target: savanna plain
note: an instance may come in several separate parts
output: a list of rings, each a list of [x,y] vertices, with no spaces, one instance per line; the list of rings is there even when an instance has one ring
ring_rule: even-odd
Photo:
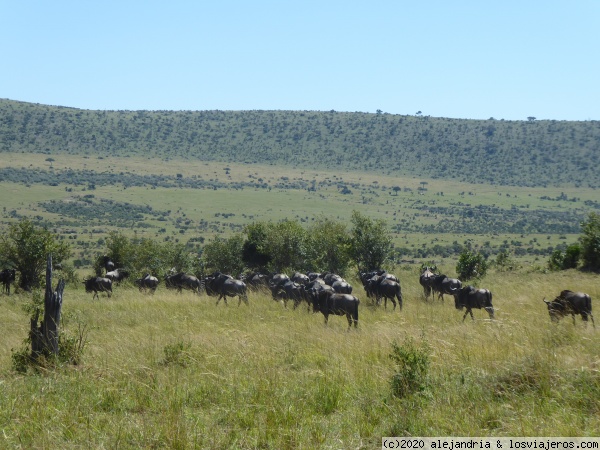
[[[361,302],[358,328],[349,330],[345,317],[331,316],[326,326],[320,313],[314,314],[304,304],[295,310],[272,300],[269,293],[250,293],[248,306],[230,300],[227,306],[208,296],[188,293],[177,294],[160,287],[153,296],[124,285],[116,287],[111,298],[94,299],[79,286],[66,286],[63,304],[63,331],[84,334],[86,345],[80,364],[22,375],[11,369],[11,349],[21,348],[29,330],[28,316],[23,310],[24,294],[1,296],[3,333],[0,339],[0,444],[5,448],[381,448],[381,436],[598,436],[600,432],[600,330],[571,317],[552,324],[542,298],[550,299],[563,289],[581,290],[599,299],[598,276],[571,270],[548,274],[528,271],[490,272],[478,284],[491,289],[497,317],[492,321],[483,310],[474,310],[475,320],[462,320],[463,312],[455,309],[452,297],[426,301],[418,281],[419,268],[407,265],[396,269],[404,291],[403,310],[373,306],[357,280],[350,279]],[[392,389],[394,376],[404,373],[418,389],[399,395]],[[392,356],[394,347],[425,364],[401,368]]]
[[[578,318],[551,323],[545,303],[564,289],[587,292],[595,303],[600,297],[600,275],[574,270],[548,272],[546,263],[552,251],[578,241],[581,221],[598,208],[597,173],[597,123],[461,121],[385,115],[269,112],[231,113],[92,112],[2,102],[0,177],[0,232],[26,217],[71,244],[73,255],[69,261],[81,279],[92,274],[92,262],[106,251],[106,240],[111,232],[183,245],[197,255],[205,242],[243,232],[245,224],[289,219],[308,226],[323,217],[349,225],[353,210],[387,224],[395,250],[388,269],[400,278],[404,299],[403,310],[374,306],[353,274],[344,274],[360,301],[358,328],[349,330],[345,317],[331,316],[326,326],[321,314],[273,301],[269,292],[251,292],[248,305],[215,303],[213,296],[167,291],[162,283],[154,295],[140,293],[128,280],[94,301],[80,283],[66,284],[61,334],[81,337],[86,346],[77,364],[17,372],[12,356],[26,348],[30,314],[24,310],[32,296],[22,292],[0,295],[0,448],[338,449],[381,448],[381,436],[600,436],[600,329]],[[514,264],[503,268],[492,265],[485,277],[470,282],[493,292],[494,321],[482,310],[474,310],[475,321],[454,308],[454,298],[426,300],[418,280],[420,263],[436,263],[438,271],[454,277],[458,255],[464,245],[485,253],[491,262],[504,250]]]

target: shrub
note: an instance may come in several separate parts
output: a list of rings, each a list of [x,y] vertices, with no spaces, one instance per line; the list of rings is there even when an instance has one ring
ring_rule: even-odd
[[[392,351],[390,357],[396,365],[397,372],[393,375],[391,382],[391,388],[394,396],[402,398],[407,396],[413,393],[423,391],[427,385],[427,377],[429,365],[430,348],[427,343],[423,343],[418,347],[411,338],[407,338],[403,345],[399,345],[395,342],[392,343]]]
[[[466,249],[460,254],[456,269],[459,278],[464,281],[485,276],[488,268],[488,264],[484,256],[478,252],[476,253],[470,250]]]
[[[600,214],[594,213],[590,213],[586,221],[582,222],[581,226],[583,235],[580,239],[581,245],[581,260],[582,258],[584,268],[595,271],[600,271]]]

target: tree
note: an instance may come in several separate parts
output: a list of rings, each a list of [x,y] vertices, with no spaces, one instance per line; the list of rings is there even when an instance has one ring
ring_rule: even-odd
[[[582,235],[580,238],[581,250],[581,259],[583,263],[583,268],[587,269],[587,270],[600,271],[600,215],[596,213],[592,212],[585,221],[581,223]]]
[[[350,246],[350,254],[360,272],[366,272],[375,269],[381,269],[389,259],[392,252],[392,240],[384,220],[374,220],[362,215],[357,211],[353,211],[351,219],[353,227],[351,231]]]
[[[266,252],[270,255],[271,261],[269,265],[270,270],[278,272],[282,272],[301,269],[306,267],[308,263],[307,232],[297,221],[285,220],[275,224],[270,223],[267,228],[268,232],[268,237],[265,247]]]
[[[29,219],[23,219],[18,223],[11,225],[8,232],[0,237],[0,253],[3,259],[20,274],[19,285],[22,289],[28,292],[41,286],[42,275],[45,271],[47,254],[51,254],[55,263],[59,264],[71,256],[71,251],[67,242],[59,241],[48,229],[36,227]]]
[[[246,235],[246,239],[242,247],[242,260],[247,267],[254,270],[265,271],[271,260],[271,256],[267,251],[267,244],[268,236],[267,223],[263,222],[257,222],[246,226],[244,232]]]
[[[344,276],[346,273],[351,263],[350,248],[350,236],[344,224],[327,218],[323,218],[318,220],[313,226],[309,228],[307,235],[309,251],[308,264],[308,269],[321,272],[325,271],[335,273]]]
[[[244,263],[241,256],[243,251],[244,239],[240,233],[227,239],[216,237],[204,246],[201,259],[209,273],[218,271],[236,276],[244,271]]]
[[[475,278],[482,278],[487,272],[488,264],[484,256],[479,252],[475,252],[465,248],[461,254],[460,254],[456,269],[459,279],[466,281]]]

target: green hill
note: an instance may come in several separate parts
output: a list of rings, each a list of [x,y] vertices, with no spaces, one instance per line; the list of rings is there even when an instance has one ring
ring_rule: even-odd
[[[136,156],[238,163],[268,164],[317,170],[356,171],[402,176],[409,175],[432,179],[444,179],[474,183],[514,186],[580,186],[594,188],[600,186],[600,171],[596,170],[600,154],[600,122],[539,121],[532,118],[527,121],[481,120],[453,119],[385,114],[299,111],[97,111],[43,105],[0,99],[0,152],[14,152],[100,156]]]

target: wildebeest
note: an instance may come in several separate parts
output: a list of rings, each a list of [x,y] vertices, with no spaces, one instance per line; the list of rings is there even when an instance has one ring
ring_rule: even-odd
[[[439,275],[434,275],[433,280],[431,286],[433,292],[438,294],[438,299],[444,300],[443,294],[454,295],[463,286],[460,280],[454,278],[450,278],[445,275],[441,274]]]
[[[387,302],[388,298],[392,302],[394,311],[396,308],[396,298],[401,311],[403,304],[403,299],[400,284],[393,280],[382,275],[377,277],[377,275],[368,280],[365,286],[365,291],[369,297],[375,296],[376,304],[379,305],[382,298],[384,299],[384,306],[387,310]]]
[[[257,291],[264,288],[268,288],[268,282],[269,276],[258,272],[252,272],[243,277],[242,279],[250,290]]]
[[[331,286],[336,293],[352,294],[353,288],[348,282],[343,279],[339,280],[335,280]]]
[[[0,273],[0,282],[3,286],[3,292],[10,296],[10,284],[15,282],[16,276],[16,270],[12,269],[4,268]]]
[[[351,327],[353,323],[356,329],[358,322],[358,310],[360,302],[358,298],[349,294],[338,294],[329,290],[321,290],[313,299],[313,312],[317,312],[320,311],[324,316],[326,325],[328,322],[328,317],[330,314],[339,315],[346,315],[348,322],[348,331]]]
[[[478,289],[470,285],[458,289],[454,295],[456,309],[462,310],[464,306],[466,311],[463,317],[463,322],[469,312],[473,321],[474,317],[472,310],[473,308],[480,309],[484,309],[488,312],[490,319],[494,319],[494,309],[492,303],[492,293],[487,289]]]
[[[591,296],[582,292],[575,292],[568,290],[563,290],[554,300],[550,302],[543,299],[547,306],[551,320],[557,322],[563,317],[571,313],[574,325],[575,323],[575,315],[581,315],[583,321],[588,322],[588,316],[591,318],[594,328],[595,324],[592,312]]]
[[[196,276],[187,274],[183,272],[178,273],[165,276],[165,286],[169,289],[177,289],[178,292],[181,293],[183,289],[191,290],[199,294],[201,287],[201,282]]]
[[[325,272],[320,275],[320,276],[325,282],[328,285],[333,286],[333,284],[337,281],[344,281],[342,277],[340,275],[330,272]]]
[[[126,270],[121,268],[119,268],[106,273],[104,277],[108,278],[114,283],[118,284],[129,276],[129,271]]]
[[[307,284],[310,281],[308,276],[304,274],[299,272],[295,272],[290,279],[292,281],[297,283],[303,285]]]
[[[207,294],[213,296],[219,295],[215,305],[217,305],[222,298],[227,306],[227,296],[239,298],[238,306],[240,306],[243,300],[248,306],[247,286],[243,281],[235,279],[229,275],[224,274],[220,272],[216,272],[205,279],[205,286]]]
[[[86,292],[94,292],[93,299],[97,297],[99,298],[98,292],[107,292],[108,297],[110,298],[112,293],[112,282],[109,278],[99,277],[91,277],[84,281],[85,288]]]
[[[283,300],[286,309],[288,300],[293,300],[293,308],[296,309],[302,300],[306,298],[304,286],[291,280],[287,280],[279,284],[270,283],[269,286],[274,300]]]
[[[105,255],[104,255],[102,259],[103,266],[105,269],[105,270],[107,273],[112,271],[115,270],[116,267],[114,262],[113,262],[109,256]]]
[[[153,276],[149,274],[145,274],[143,277],[135,280],[135,285],[139,287],[140,292],[150,290],[153,294],[156,290],[159,282],[158,278]]]
[[[420,274],[419,281],[424,291],[425,298],[428,299],[432,292],[433,285],[435,274],[435,267],[422,266],[422,273]]]

